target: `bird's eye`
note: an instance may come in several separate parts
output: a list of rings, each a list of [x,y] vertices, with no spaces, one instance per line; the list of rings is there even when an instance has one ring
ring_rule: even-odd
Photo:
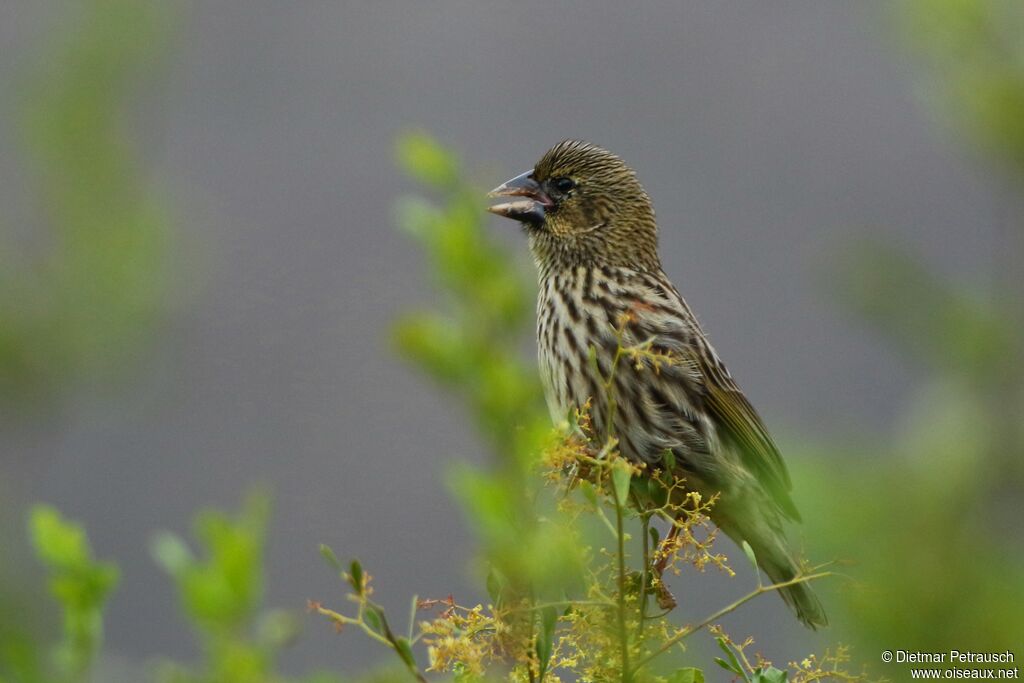
[[[571,178],[565,177],[560,177],[553,180],[552,185],[559,193],[567,193],[575,187],[575,183]]]

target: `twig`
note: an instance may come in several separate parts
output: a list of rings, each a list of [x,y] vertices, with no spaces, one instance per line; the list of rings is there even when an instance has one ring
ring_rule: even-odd
[[[834,572],[819,572],[807,575],[799,576],[787,581],[768,585],[760,585],[754,590],[730,604],[717,611],[695,625],[684,627],[674,636],[666,641],[656,650],[642,659],[637,664],[637,671],[652,660],[667,651],[682,640],[703,629],[762,594],[779,590],[791,586],[831,576]]]
[[[623,507],[616,496],[615,503],[617,540],[618,586],[618,624],[622,666],[621,679],[623,683],[627,683],[630,679],[629,642],[629,637],[626,627],[626,594],[625,537],[623,527]]]
[[[640,624],[638,637],[642,642],[647,618],[648,588],[648,584],[650,580],[650,569],[651,565],[649,531],[650,529],[650,514],[645,513],[641,516],[642,550],[642,556],[641,581]]]
[[[403,656],[398,643],[398,639],[391,630],[381,610],[374,603],[381,625],[382,633],[378,633],[363,620],[364,604],[371,604],[367,601],[361,600],[358,618],[348,617],[336,611],[328,609],[315,602],[310,602],[309,607],[318,613],[331,619],[339,628],[345,625],[357,626],[370,637],[391,648],[397,653],[411,675],[420,683],[429,683],[421,671]]]

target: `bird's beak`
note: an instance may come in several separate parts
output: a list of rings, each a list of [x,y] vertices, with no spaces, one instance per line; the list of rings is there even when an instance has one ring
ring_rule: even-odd
[[[488,211],[498,215],[522,222],[535,224],[544,223],[546,209],[555,204],[532,176],[534,171],[529,171],[511,179],[488,193],[487,197],[523,197],[524,199],[499,204],[488,207]]]

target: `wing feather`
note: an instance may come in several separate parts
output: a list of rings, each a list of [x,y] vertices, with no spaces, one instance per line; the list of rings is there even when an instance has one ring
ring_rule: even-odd
[[[719,360],[710,354],[701,363],[706,383],[706,405],[725,436],[736,446],[745,464],[765,487],[779,507],[790,519],[799,520],[799,514],[789,494],[792,487],[788,471],[779,451],[760,417]]]
[[[641,338],[649,338],[681,360],[684,366],[684,381],[701,383],[700,392],[706,410],[719,430],[721,438],[737,450],[742,464],[763,486],[785,516],[798,521],[800,516],[789,494],[792,486],[788,471],[779,451],[759,415],[742,392],[712,348],[688,305],[664,274],[660,273],[646,282],[650,289],[635,305],[640,311],[637,331]],[[657,306],[651,307],[651,301],[659,302]]]

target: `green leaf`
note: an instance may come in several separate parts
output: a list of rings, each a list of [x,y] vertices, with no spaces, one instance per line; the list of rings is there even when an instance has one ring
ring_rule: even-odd
[[[30,513],[29,529],[36,552],[48,571],[50,592],[60,604],[63,614],[64,629],[62,641],[56,646],[56,666],[62,673],[61,680],[83,679],[102,644],[103,626],[103,612],[108,596],[118,582],[118,570],[113,564],[94,561],[85,531],[79,524],[64,519],[56,509],[48,506],[35,506]],[[13,653],[9,650],[0,654],[0,658],[9,659]],[[5,643],[0,643],[0,650],[4,650]]]
[[[648,530],[652,546],[652,548],[657,548],[660,543],[660,539],[658,530],[654,526],[650,526]]]
[[[294,641],[300,631],[300,627],[295,614],[285,610],[271,610],[259,616],[256,626],[256,631],[260,643],[273,648],[281,648]]]
[[[714,662],[722,668],[729,671],[742,675],[742,673],[735,670],[731,664],[719,657],[715,657]]]
[[[172,576],[178,576],[195,562],[193,555],[184,541],[175,534],[168,532],[163,532],[156,535],[151,542],[151,554],[156,563]]]
[[[658,507],[663,507],[667,504],[669,490],[660,478],[651,476],[639,481],[645,481],[646,491],[643,492],[649,501]],[[635,480],[634,486],[639,485]]]
[[[396,153],[400,166],[418,181],[437,187],[445,187],[454,183],[458,176],[458,165],[453,155],[440,145],[434,138],[423,132],[413,131],[402,135],[397,141]]]
[[[743,551],[758,577],[760,583],[760,579],[759,568],[755,553],[752,548],[745,539],[741,544]]]
[[[584,480],[581,480],[579,484],[579,488],[585,500],[590,504],[596,506],[598,503],[598,499],[596,491],[592,483]]]
[[[235,629],[255,615],[262,597],[264,584],[262,554],[269,502],[266,496],[254,494],[248,497],[242,512],[236,518],[218,510],[206,510],[197,515],[194,522],[195,534],[200,542],[200,557],[193,557],[185,544],[169,534],[158,536],[153,543],[153,556],[173,576],[183,609],[191,618],[205,627]]]
[[[541,679],[547,671],[553,649],[553,644],[558,615],[558,610],[554,607],[547,607],[541,611],[541,620],[540,631],[537,637],[537,652]]]
[[[497,567],[491,567],[486,578],[486,587],[489,595],[493,603],[497,605],[501,600],[508,588],[509,582],[503,573]]]
[[[686,667],[675,671],[667,678],[667,683],[705,683],[704,672],[700,669],[692,667]]]
[[[418,669],[411,647],[410,640],[400,637],[394,641],[395,649],[399,656],[408,667],[412,669]]]
[[[786,683],[788,679],[788,672],[771,666],[763,670],[759,668],[753,672],[751,679],[751,683]]]
[[[319,551],[322,557],[336,570],[340,573],[344,571],[342,566],[332,548],[325,544],[320,544]]]
[[[676,465],[676,459],[674,453],[670,449],[666,449],[663,454],[663,459],[666,471],[671,471],[675,469]]]
[[[357,560],[352,560],[350,566],[348,576],[348,581],[357,595],[361,596],[363,593],[364,587],[363,583],[364,575],[361,565]]]
[[[721,651],[728,657],[728,664],[724,667],[744,677],[745,681],[747,679],[746,672],[741,665],[735,654],[729,646],[724,638],[718,637],[720,638],[716,638],[716,642]],[[720,664],[725,666],[725,661]]]
[[[612,470],[612,480],[616,503],[620,507],[624,506],[628,497],[631,477],[632,477],[632,468],[628,466],[624,461],[616,464]]]
[[[575,432],[581,432],[579,424],[579,411],[575,406],[571,406],[566,409],[566,414],[565,418],[568,425],[568,430],[570,433]]]
[[[418,197],[403,197],[398,200],[395,207],[396,221],[401,228],[414,237],[423,240],[432,237],[432,229],[436,230],[436,226],[443,220],[443,216],[435,206]]]
[[[64,520],[55,508],[44,505],[37,505],[32,508],[29,524],[31,537],[38,556],[51,567],[71,567],[88,563],[91,559],[85,534],[79,525]]]
[[[416,617],[419,607],[419,598],[417,594],[414,594],[411,599],[409,612],[408,633],[408,637],[411,641],[415,628]]]
[[[383,634],[383,616],[378,608],[368,606],[365,611],[364,616],[365,621],[371,628],[373,630],[379,634]]]

